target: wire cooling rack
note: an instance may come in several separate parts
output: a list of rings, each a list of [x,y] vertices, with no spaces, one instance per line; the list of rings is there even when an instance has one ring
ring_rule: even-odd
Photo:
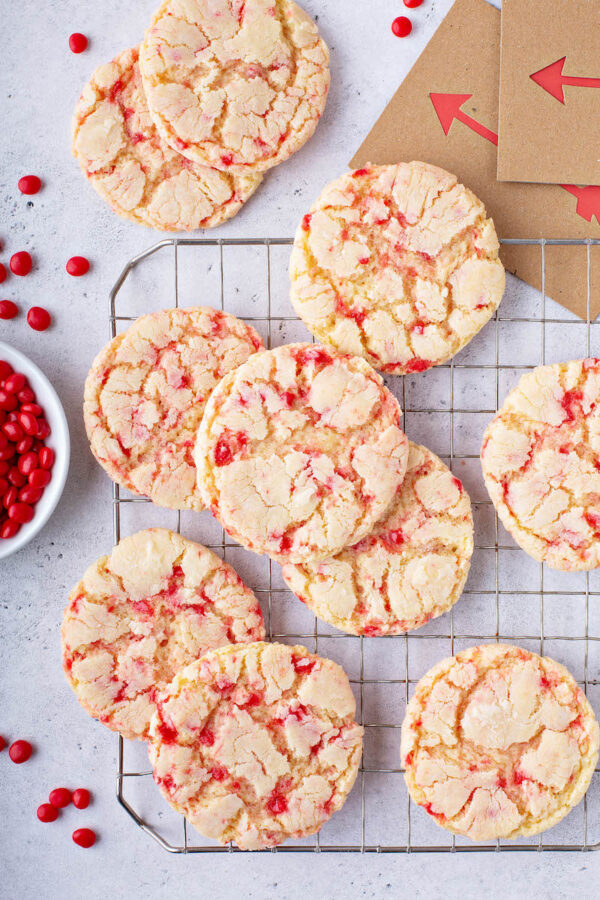
[[[516,547],[499,522],[482,482],[479,455],[482,431],[522,372],[539,364],[600,354],[600,324],[590,323],[591,251],[600,241],[507,240],[502,243],[537,245],[540,253],[541,293],[510,277],[506,295],[496,316],[453,361],[423,374],[385,379],[404,409],[404,428],[410,438],[433,449],[465,484],[473,502],[476,547],[465,592],[451,612],[409,635],[374,638],[347,636],[317,619],[287,590],[276,564],[241,549],[225,535],[208,513],[168,512],[113,485],[114,543],[125,533],[156,525],[174,528],[210,547],[233,565],[261,600],[269,639],[301,644],[339,662],[349,674],[357,702],[357,717],[365,729],[363,760],[355,788],[341,811],[315,836],[264,852],[456,852],[524,850],[588,850],[600,848],[600,773],[597,769],[585,800],[563,822],[537,838],[476,844],[442,830],[409,799],[399,762],[400,727],[408,699],[420,677],[437,661],[473,644],[498,641],[514,643],[555,658],[567,665],[600,713],[600,573],[559,573],[537,563]],[[170,306],[213,305],[234,313],[257,328],[268,347],[310,338],[303,325],[290,313],[288,275],[290,239],[165,239],[129,261],[110,294],[110,337],[114,337],[141,313]],[[233,848],[204,842],[162,799],[151,777],[144,745],[118,740],[117,800],[140,827],[170,853],[238,852]],[[587,319],[584,323],[545,296],[546,257],[549,246],[579,244],[587,271]]]

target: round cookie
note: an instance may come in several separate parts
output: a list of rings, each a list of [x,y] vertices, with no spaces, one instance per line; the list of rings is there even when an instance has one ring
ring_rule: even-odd
[[[146,739],[158,691],[168,684],[178,670],[210,650],[226,644],[262,640],[265,633],[260,607],[254,595],[231,567],[206,548],[165,529],[148,529],[121,540],[109,556],[104,556],[91,566],[71,593],[62,623],[62,655],[65,674],[79,701],[90,715],[129,739]]]
[[[409,444],[400,427],[401,410],[392,394],[383,385],[382,380],[362,358],[338,356],[314,344],[291,344],[258,354],[222,380],[210,397],[198,433],[195,455],[199,491],[204,501],[229,534],[243,546],[285,563],[324,559],[365,537],[385,512],[405,474]]]
[[[206,837],[225,843],[232,841],[243,851],[277,846],[289,837],[300,838],[317,832],[343,804],[356,779],[361,757],[363,729],[354,721],[355,702],[347,676],[338,664],[309,653],[304,647],[257,643],[214,650],[179,672],[159,700],[150,728],[149,754],[155,780],[166,800]]]
[[[476,841],[535,835],[557,824],[582,798],[589,785],[598,759],[599,729],[592,708],[570,673],[554,660],[511,646],[495,644],[471,648],[439,663],[421,679],[409,703],[402,729],[401,754],[409,793],[442,827]]]
[[[194,162],[241,175],[262,172],[289,158],[311,137],[324,110],[329,86],[329,52],[311,18],[290,0],[165,0],[156,14],[141,46],[140,65],[151,114],[163,138],[175,149]]]
[[[385,516],[376,524],[371,534],[359,543],[320,563],[283,566],[282,575],[290,589],[321,619],[350,634],[373,636],[404,633],[420,627],[431,619],[449,610],[460,597],[468,575],[473,547],[473,523],[470,500],[461,483],[434,453],[409,441],[410,449],[406,476]]]
[[[204,509],[203,503],[196,488],[196,471],[192,456],[196,432],[210,393],[220,379],[262,347],[262,342],[254,329],[229,314],[207,307],[194,307],[186,309],[169,309],[139,317],[127,330],[110,341],[97,356],[85,383],[84,416],[87,434],[95,457],[114,481],[132,491],[147,497],[160,506],[176,509]]]
[[[452,175],[439,168],[419,162],[382,166],[368,166],[344,175],[326,187],[297,230],[290,264],[292,305],[314,336],[343,352],[364,356],[376,369],[393,374],[420,372],[449,360],[483,327],[496,310],[504,293],[505,273],[498,256],[499,245],[492,220],[487,218],[483,204]]]
[[[588,359],[540,367],[523,376],[485,432],[481,455],[485,484],[502,522],[514,539],[528,554],[556,569],[576,571],[597,568],[600,561],[600,359]]]
[[[250,173],[244,176],[234,176],[209,167],[194,164],[170,147],[160,136],[150,116],[138,64],[138,47],[118,54],[112,63],[98,67],[85,87],[75,110],[73,125],[73,152],[86,176],[99,195],[121,216],[146,226],[169,231],[191,230],[216,226],[235,215],[260,183],[260,176]]]

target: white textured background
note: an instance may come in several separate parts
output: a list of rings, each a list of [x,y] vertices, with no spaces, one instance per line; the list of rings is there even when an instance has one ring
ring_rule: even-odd
[[[54,313],[54,328],[43,335],[30,331],[23,318],[0,325],[0,336],[31,356],[49,374],[62,398],[69,418],[73,447],[69,482],[58,511],[36,541],[0,566],[0,735],[30,738],[38,750],[30,762],[18,768],[0,754],[0,890],[6,898],[184,898],[200,896],[266,898],[345,897],[519,897],[525,892],[545,898],[597,896],[600,854],[509,854],[436,856],[278,855],[169,856],[140,831],[117,805],[113,795],[116,739],[84,715],[65,684],[60,665],[59,626],[68,590],[90,562],[110,548],[112,538],[109,484],[87,449],[80,410],[83,382],[93,356],[108,337],[107,295],[126,259],[153,243],[157,235],[114,217],[85,182],[70,154],[69,117],[85,80],[96,66],[139,40],[158,0],[0,0],[3,46],[0,68],[2,126],[0,130],[0,238],[6,246],[0,258],[6,265],[11,253],[27,248],[35,259],[35,270],[27,279],[10,278],[0,289],[0,296],[17,300],[25,310],[34,303],[47,306]],[[306,0],[305,7],[316,17],[332,52],[332,88],[325,116],[313,140],[289,162],[270,174],[245,210],[216,234],[234,236],[288,236],[324,184],[339,174],[451,4],[451,0],[429,0],[410,14],[416,26],[411,39],[400,41],[389,32],[392,19],[405,11],[400,0]],[[34,814],[52,786],[91,787],[95,803],[84,813],[70,808],[56,824],[43,826]],[[583,353],[581,326],[548,330],[547,361]],[[538,332],[508,327],[504,331],[507,359],[536,363]],[[65,260],[78,253],[93,260],[93,271],[83,279],[71,279],[64,271]],[[43,192],[32,198],[22,197],[15,188],[19,176],[37,172],[46,183]],[[101,840],[87,852],[71,843],[70,831],[86,824],[96,829]],[[66,42],[72,31],[83,31],[92,39],[87,53],[72,56]],[[415,420],[409,436],[436,444],[436,425]],[[414,384],[413,406],[420,392],[431,399],[438,383],[433,372]],[[506,303],[536,305],[531,293],[512,283]],[[524,626],[525,612],[517,598],[505,614]],[[464,398],[490,390],[489,380],[479,385],[463,384]],[[148,298],[148,308],[162,306],[160,282]],[[554,632],[569,625],[557,603]],[[581,622],[581,608],[572,613],[571,628]],[[488,331],[479,347],[485,349],[494,336]],[[383,818],[378,841],[389,837]],[[249,281],[261,278],[258,270],[248,272]],[[432,646],[434,659],[446,653]]]

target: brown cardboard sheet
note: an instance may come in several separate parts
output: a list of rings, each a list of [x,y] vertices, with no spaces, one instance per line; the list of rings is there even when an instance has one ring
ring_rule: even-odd
[[[483,0],[455,0],[454,5],[350,162],[351,167],[360,167],[366,163],[389,164],[404,160],[421,160],[436,164],[454,173],[483,200],[501,238],[528,238],[567,239],[600,238],[600,188],[565,190],[562,186],[498,182],[497,175],[498,94],[500,55],[500,11]],[[546,294],[582,318],[586,317],[586,247],[548,247],[546,253]],[[541,288],[541,254],[538,246],[506,246],[502,247],[502,257],[507,269],[537,288]],[[591,247],[592,274],[591,317],[595,318],[600,310],[600,247]]]
[[[600,185],[600,0],[507,0],[502,1],[502,14],[498,167],[497,172],[499,180],[563,184]]]

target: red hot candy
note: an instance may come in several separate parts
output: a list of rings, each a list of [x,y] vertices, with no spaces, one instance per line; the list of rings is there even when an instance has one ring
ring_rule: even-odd
[[[88,828],[81,828],[75,830],[72,835],[72,838],[75,843],[84,848],[92,847],[96,840],[96,836],[95,832]]]
[[[66,268],[68,274],[77,277],[84,275],[89,271],[90,265],[89,261],[85,257],[79,256],[74,256],[67,261]]]
[[[406,37],[412,32],[412,23],[407,17],[401,16],[395,19],[392,24],[392,31],[396,37]]]
[[[29,175],[21,178],[18,183],[18,187],[21,193],[28,195],[34,195],[41,189],[41,181],[39,177],[34,175]]]
[[[38,331],[43,331],[47,329],[51,322],[50,314],[43,307],[31,307],[28,312],[27,317],[27,321],[31,328]]]
[[[88,807],[90,800],[90,793],[87,789],[79,788],[74,791],[72,797],[72,801],[74,806],[78,809],[84,809]]]
[[[12,301],[8,300],[2,300],[0,303],[0,319],[4,319],[6,320],[11,319],[17,316],[18,312],[18,308],[16,304]]]
[[[29,274],[32,268],[32,260],[30,254],[26,251],[20,251],[12,256],[9,263],[11,271],[18,276],[25,276]]]
[[[6,269],[4,265],[0,263],[0,283],[4,282],[6,278]]]
[[[9,751],[10,760],[16,764],[21,764],[27,761],[31,757],[33,749],[30,743],[24,740],[18,740],[11,744]]]
[[[423,0],[403,0],[404,4],[407,8],[412,9],[419,7],[422,4]]]
[[[49,797],[50,804],[58,809],[67,807],[71,803],[72,795],[70,791],[67,788],[61,787],[51,791]]]
[[[88,43],[87,37],[81,33],[72,33],[69,38],[69,47],[73,53],[78,54],[83,52],[86,50]]]
[[[37,810],[37,816],[40,821],[44,823],[50,823],[56,821],[59,814],[58,809],[50,803],[44,803],[39,806]]]

